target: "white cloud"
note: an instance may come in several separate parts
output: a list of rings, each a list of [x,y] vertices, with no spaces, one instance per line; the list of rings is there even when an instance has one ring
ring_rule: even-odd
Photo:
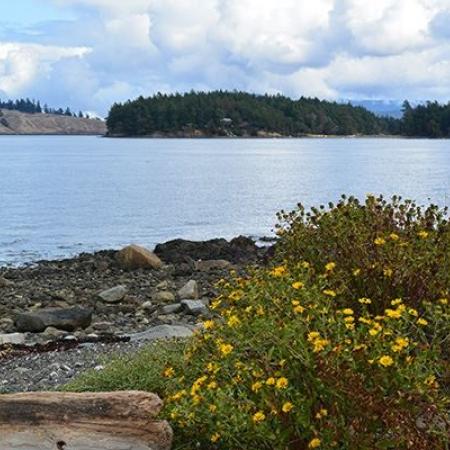
[[[34,82],[37,77],[44,77],[49,75],[52,69],[52,64],[63,59],[76,57],[81,58],[89,53],[89,49],[84,47],[66,47],[46,46],[34,44],[10,43],[4,43],[0,42],[0,89],[8,95],[13,95],[17,94]]]
[[[106,112],[112,102],[141,94],[148,95],[159,90],[166,91],[197,89],[234,88],[262,92],[280,92],[295,96],[306,95],[330,98],[427,98],[450,99],[450,34],[447,26],[450,15],[450,0],[137,0],[52,0],[54,4],[78,14],[80,21],[70,24],[69,32],[58,26],[37,27],[38,51],[29,44],[15,44],[19,50],[0,51],[0,89],[18,95],[22,93],[35,96],[48,95],[48,102],[68,99],[75,102],[74,107]],[[74,91],[79,92],[78,96],[70,95]]]

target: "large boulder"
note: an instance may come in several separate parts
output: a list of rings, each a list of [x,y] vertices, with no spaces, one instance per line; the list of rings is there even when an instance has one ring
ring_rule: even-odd
[[[149,250],[143,247],[134,244],[126,247],[121,250],[117,253],[117,259],[121,267],[128,270],[141,269],[158,269],[162,267],[162,262],[159,257]]]
[[[162,244],[158,244],[155,248],[155,253],[161,258],[168,263],[173,263],[177,264],[185,262],[203,260],[226,260],[235,263],[243,263],[256,260],[258,256],[258,248],[253,240],[244,236],[240,236],[230,241],[223,239],[216,239],[205,241],[191,241],[180,239],[173,240]]]
[[[132,391],[99,393],[63,393],[49,392],[16,394],[0,396],[0,450],[54,450],[58,449],[89,450],[170,450],[172,442],[172,431],[167,421],[157,420],[163,404],[155,394]]]
[[[52,308],[44,309],[33,312],[18,314],[15,319],[15,326],[18,331],[22,332],[41,333],[48,327],[53,327],[62,330],[71,332],[81,328],[87,328],[91,324],[92,318],[92,310],[86,308],[76,307],[71,308]]]

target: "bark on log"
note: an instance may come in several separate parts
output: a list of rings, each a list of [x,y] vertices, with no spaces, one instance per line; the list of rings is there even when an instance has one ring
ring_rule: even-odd
[[[171,449],[172,431],[167,422],[157,420],[157,416],[161,409],[163,403],[156,395],[142,392],[129,391],[127,392],[75,394],[71,393],[32,393],[8,395],[0,395],[0,450],[167,450]]]

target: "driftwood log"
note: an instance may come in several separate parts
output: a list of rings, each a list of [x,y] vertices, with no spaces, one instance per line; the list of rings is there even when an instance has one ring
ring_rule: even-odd
[[[127,392],[74,394],[70,393],[30,393],[7,395],[0,395],[0,450],[167,450],[171,449],[172,431],[167,422],[156,420],[163,404],[157,395],[141,392],[129,391]]]

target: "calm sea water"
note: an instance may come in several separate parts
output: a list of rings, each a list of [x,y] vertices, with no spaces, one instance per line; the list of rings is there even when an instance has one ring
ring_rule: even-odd
[[[210,140],[115,140],[93,137],[5,137],[0,138],[0,264],[15,264],[50,258],[59,258],[97,249],[116,248],[131,242],[152,246],[156,243],[179,237],[199,240],[222,236],[228,238],[241,234],[257,236],[269,235],[276,220],[275,213],[282,208],[291,208],[299,201],[312,205],[335,200],[343,193],[364,197],[366,193],[401,194],[425,203],[429,199],[441,205],[448,205],[450,196],[450,141],[438,140],[364,139]]]

